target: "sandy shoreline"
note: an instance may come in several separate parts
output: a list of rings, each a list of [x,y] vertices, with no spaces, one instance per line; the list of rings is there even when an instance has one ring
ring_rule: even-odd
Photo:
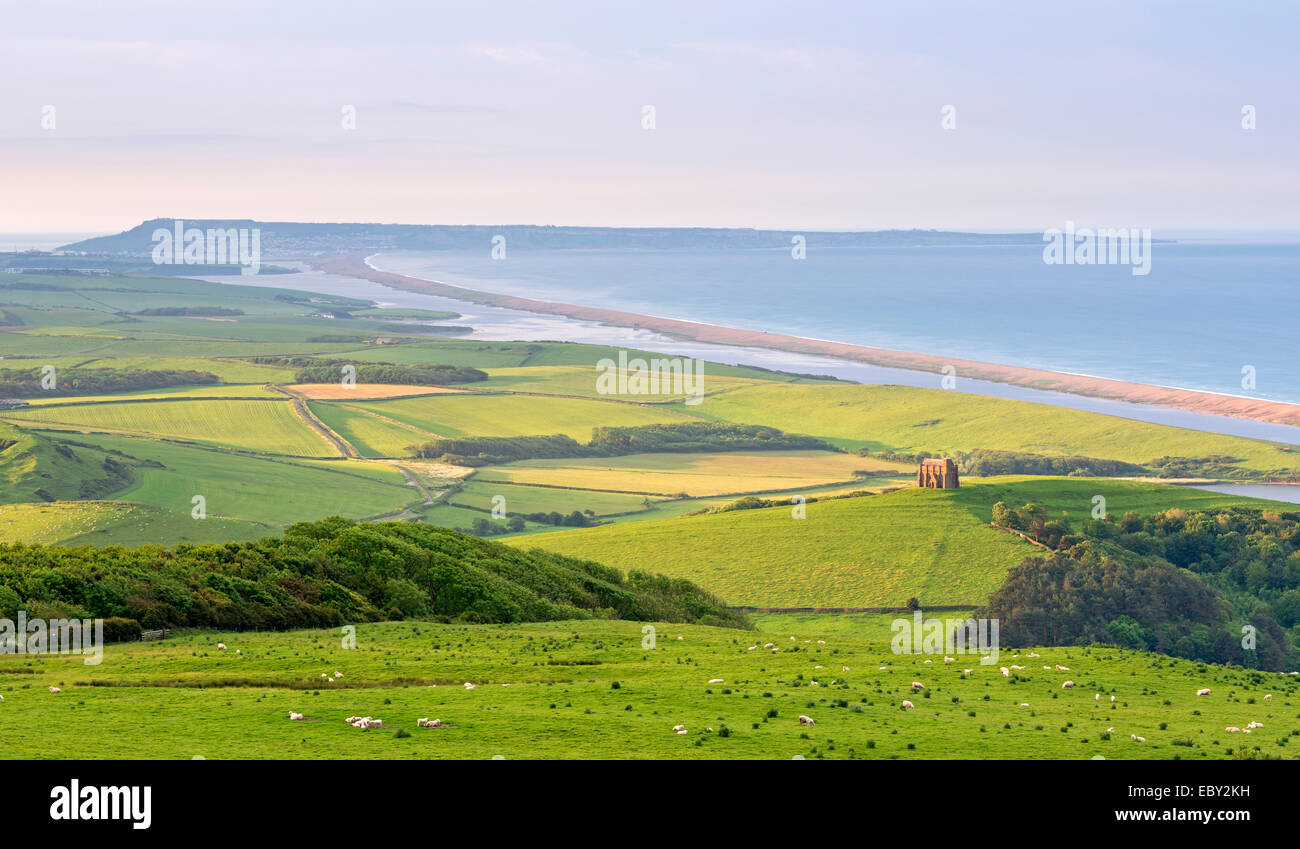
[[[835,358],[936,374],[936,387],[944,366],[952,366],[956,376],[1043,390],[1178,409],[1193,412],[1300,427],[1300,405],[1200,391],[1149,385],[1089,376],[958,359],[725,327],[717,325],[484,292],[373,269],[361,254],[312,260],[309,264],[320,271],[362,278],[393,288],[430,294],[479,304],[653,331],[673,338],[722,345],[756,347]]]

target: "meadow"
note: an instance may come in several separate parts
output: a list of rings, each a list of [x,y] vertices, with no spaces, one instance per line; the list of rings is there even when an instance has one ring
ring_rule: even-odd
[[[762,632],[656,623],[652,649],[640,623],[596,621],[503,625],[444,625],[415,622],[358,625],[355,649],[343,649],[338,629],[261,633],[187,632],[158,642],[109,644],[98,667],[69,656],[0,655],[0,758],[582,759],[647,758],[698,759],[1163,759],[1206,760],[1239,757],[1296,757],[1300,750],[1300,686],[1294,676],[1214,666],[1105,647],[1003,650],[996,664],[983,665],[976,656],[893,655],[884,632],[848,633],[812,620]],[[350,715],[382,718],[385,728],[362,732],[343,722]],[[428,730],[415,725],[424,716],[449,726]],[[41,735],[26,733],[35,710],[41,718]],[[1025,666],[1007,679],[998,674],[999,665]],[[1252,735],[1224,731],[1260,721]],[[306,715],[307,721],[289,721],[290,710]],[[150,733],[138,733],[142,716]]]
[[[509,539],[510,545],[541,548],[626,569],[640,568],[686,578],[712,589],[732,604],[757,607],[900,607],[913,596],[930,605],[979,605],[1001,584],[1008,569],[1042,550],[1014,535],[989,526],[993,504],[1000,500],[1018,506],[1035,500],[1056,516],[1063,510],[1080,518],[1089,516],[1095,494],[1105,496],[1107,509],[1116,516],[1131,509],[1147,514],[1175,507],[1190,509],[1261,502],[1181,487],[1124,480],[1065,478],[1040,479],[1011,476],[968,482],[957,490],[906,489],[879,495],[812,502],[804,505],[805,518],[796,518],[796,506],[781,506],[571,530]]]
[[[740,451],[711,454],[683,453],[649,453],[610,458],[528,460],[482,469],[476,474],[476,480],[534,484],[657,495],[683,495],[695,497],[788,490],[855,481],[859,470],[886,472],[893,481],[905,481],[915,474],[911,468],[850,454],[840,454],[824,451]]]
[[[335,454],[329,443],[298,417],[290,401],[217,400],[213,399],[65,405],[4,411],[0,416],[11,423],[40,425],[83,432],[98,431],[191,441],[204,444],[228,446],[269,454],[312,457],[331,456]]]

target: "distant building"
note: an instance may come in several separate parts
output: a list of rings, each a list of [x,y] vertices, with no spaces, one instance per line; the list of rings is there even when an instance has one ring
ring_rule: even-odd
[[[956,463],[950,458],[931,458],[922,460],[918,468],[917,477],[917,486],[924,488],[955,489],[959,487],[959,477]]]

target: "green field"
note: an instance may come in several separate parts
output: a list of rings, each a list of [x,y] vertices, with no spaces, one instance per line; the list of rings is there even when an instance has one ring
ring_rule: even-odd
[[[1055,515],[1064,509],[1080,518],[1089,516],[1093,495],[1105,495],[1109,512],[1118,515],[1128,510],[1150,513],[1174,507],[1203,508],[1232,504],[1271,504],[1180,487],[1107,479],[1008,477],[968,483],[956,491],[907,489],[888,494],[808,503],[805,519],[794,518],[791,506],[611,525],[511,539],[511,544],[548,550],[628,569],[637,568],[694,580],[736,605],[760,607],[900,607],[913,596],[930,605],[981,605],[1002,582],[1008,568],[1043,550],[988,525],[994,502],[1004,500],[1017,506],[1034,500]]]
[[[330,444],[297,416],[290,401],[198,400],[67,405],[50,408],[4,411],[3,418],[15,424],[32,424],[88,431],[101,431],[185,440],[212,445],[222,445],[271,454],[316,457],[335,455]]]
[[[998,662],[1029,667],[1008,679],[970,654],[945,664],[938,656],[895,655],[879,635],[842,633],[834,622],[823,631],[814,620],[771,631],[750,632],[685,625],[656,624],[654,649],[643,649],[642,623],[585,621],[502,626],[387,623],[359,625],[356,650],[342,649],[338,630],[243,633],[196,632],[157,642],[108,645],[102,665],[84,666],[79,657],[0,656],[0,730],[6,758],[303,759],[671,758],[676,759],[1022,759],[1219,759],[1244,747],[1248,754],[1295,758],[1300,751],[1299,684],[1292,676],[1213,666],[1110,648],[1039,649],[1040,658],[1004,649]],[[350,714],[380,717],[389,728],[362,732],[343,723]],[[1254,721],[1264,724],[1251,735],[1223,731]],[[425,730],[415,724],[423,716],[453,727]],[[149,717],[149,733],[140,733],[140,716]],[[39,713],[42,733],[27,731]],[[815,726],[799,725],[800,714],[814,718]],[[289,711],[314,721],[290,722]],[[1068,672],[1041,670],[1060,663]],[[321,676],[344,675],[329,685]]]
[[[355,402],[349,406],[373,412],[446,437],[483,436],[511,436],[565,434],[581,442],[589,441],[594,426],[627,426],[688,421],[687,417],[679,413],[646,405],[567,398],[512,395],[469,395],[442,395],[386,401]]]
[[[608,458],[528,460],[480,469],[475,478],[481,481],[499,480],[523,484],[546,485],[656,495],[684,495],[696,497],[789,490],[856,481],[856,470],[892,471],[894,482],[911,479],[915,471],[897,464],[827,451],[738,451],[713,454],[693,453],[650,453]],[[869,478],[876,483],[882,478]]]
[[[824,437],[847,447],[908,452],[928,451],[939,456],[956,450],[991,449],[1062,455],[1075,455],[1144,463],[1163,456],[1204,457],[1218,453],[1240,458],[1244,467],[1263,470],[1300,469],[1300,455],[1280,444],[1164,426],[1041,404],[977,396],[950,391],[899,386],[768,386],[738,389],[708,400],[693,411],[727,421],[768,425],[790,432]]]

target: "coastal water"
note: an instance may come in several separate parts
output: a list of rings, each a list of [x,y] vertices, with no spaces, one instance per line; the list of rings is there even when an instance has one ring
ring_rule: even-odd
[[[508,251],[505,259],[492,260],[488,244],[481,252],[384,252],[370,259],[376,268],[486,291],[908,351],[1300,403],[1296,318],[1300,305],[1300,244],[1195,240],[1153,244],[1150,273],[1136,276],[1129,265],[1046,265],[1041,246],[820,248],[810,235],[805,260],[794,260],[789,250],[647,251]]]
[[[561,341],[620,346],[731,364],[740,364],[801,373],[823,374],[865,384],[890,384],[936,388],[940,377],[932,373],[871,365],[835,358],[766,349],[675,340],[647,330],[610,326],[563,317],[481,305],[422,293],[395,289],[364,279],[309,270],[299,263],[277,261],[281,265],[305,269],[296,274],[198,278],[220,283],[265,286],[371,300],[386,306],[452,311],[461,317],[433,323],[472,326],[473,332],[466,338],[499,341]],[[1300,428],[1290,426],[1106,399],[1102,399],[962,378],[957,391],[994,397],[1022,400],[1100,413],[1159,424],[1300,445]]]
[[[1266,499],[1300,504],[1300,486],[1285,484],[1244,484],[1220,484],[1198,485],[1192,488],[1229,494],[1237,496]]]

